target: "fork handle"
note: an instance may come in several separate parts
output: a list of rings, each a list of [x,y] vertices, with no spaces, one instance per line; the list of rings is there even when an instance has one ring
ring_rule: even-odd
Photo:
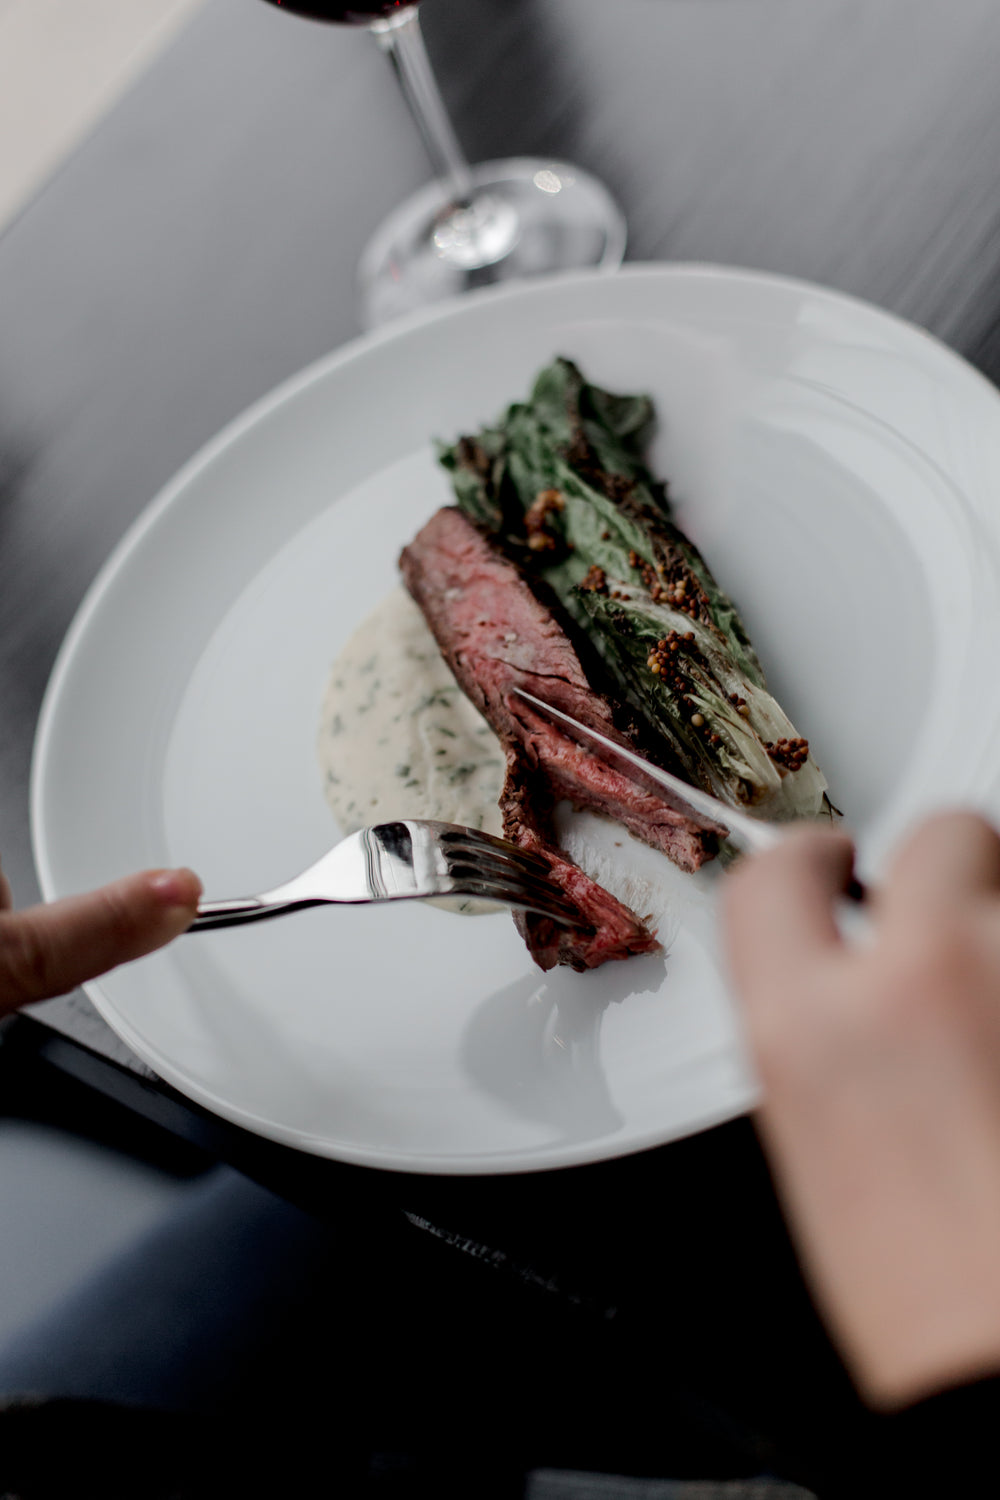
[[[250,897],[241,899],[207,902],[201,902],[197,909],[197,914],[186,932],[195,932],[240,925],[264,920],[324,903],[318,900],[301,899],[281,901],[267,901],[260,898]]]

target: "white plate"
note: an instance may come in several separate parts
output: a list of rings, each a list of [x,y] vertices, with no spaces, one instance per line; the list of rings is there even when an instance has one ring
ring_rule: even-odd
[[[54,898],[139,866],[189,862],[215,897],[263,889],[307,865],[338,836],[322,795],[314,744],[329,664],[360,618],[394,582],[397,550],[449,493],[429,445],[496,416],[560,352],[611,389],[651,391],[663,417],[654,466],[670,478],[679,516],[743,611],[777,692],[827,771],[835,800],[859,834],[868,872],[922,809],[957,799],[995,809],[1000,701],[994,662],[1000,631],[1000,398],[971,368],[926,335],[870,307],[823,290],[764,275],[703,267],[645,266],[485,293],[351,345],[289,382],[224,432],[180,474],[133,528],[94,584],[60,655],[41,718],[32,785],[35,851],[45,896]],[[686,879],[612,828],[597,834],[612,858],[661,884],[667,956],[611,965],[589,976],[535,971],[506,914],[467,919],[429,908],[318,910],[259,927],[194,936],[87,987],[99,1012],[140,1057],[190,1098],[263,1135],[332,1158],[417,1172],[480,1173],[546,1168],[614,1156],[678,1137],[748,1109],[755,1087],[718,960],[712,893],[716,874]]]

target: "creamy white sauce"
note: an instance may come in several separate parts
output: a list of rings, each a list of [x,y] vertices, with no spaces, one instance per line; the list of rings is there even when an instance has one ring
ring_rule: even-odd
[[[326,798],[344,834],[373,823],[406,818],[437,819],[501,834],[501,819],[497,804],[503,781],[503,756],[493,731],[457,685],[417,606],[402,585],[389,594],[355,632],[334,663],[323,704],[318,750]]]

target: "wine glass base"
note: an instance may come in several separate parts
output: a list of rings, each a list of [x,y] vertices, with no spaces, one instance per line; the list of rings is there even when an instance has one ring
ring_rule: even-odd
[[[456,209],[442,183],[432,183],[405,201],[377,230],[362,255],[357,276],[361,314],[365,327],[375,327],[423,306],[445,300],[472,289],[565,270],[593,267],[612,270],[621,264],[627,243],[624,215],[601,183],[584,171],[564,163],[526,158],[483,163],[471,169],[472,192],[468,204]]]

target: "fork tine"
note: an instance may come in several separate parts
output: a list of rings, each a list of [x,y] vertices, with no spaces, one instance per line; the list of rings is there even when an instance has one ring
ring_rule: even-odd
[[[554,891],[558,890],[552,880],[548,865],[528,865],[513,861],[500,861],[491,856],[463,854],[457,855],[450,851],[446,854],[446,863],[449,874],[458,877],[469,875],[475,878],[534,882],[537,886]]]
[[[537,910],[574,919],[575,925],[581,925],[581,916],[576,905],[551,883],[532,878],[485,875],[473,868],[452,874],[455,884],[465,892],[475,887],[475,894],[504,902],[523,904]]]
[[[522,888],[499,889],[493,882],[479,882],[470,880],[457,883],[452,894],[489,901],[517,909],[529,911],[543,916],[566,927],[581,927],[585,925],[578,910],[570,904],[553,898],[550,893],[536,893]]]
[[[576,906],[552,880],[550,863],[541,855],[479,831],[455,827],[442,831],[439,836],[439,846],[444,854],[449,877],[466,893],[535,911],[570,925],[581,925],[581,916]]]
[[[468,877],[501,882],[507,884],[529,884],[539,891],[546,891],[555,896],[562,896],[561,890],[552,880],[550,865],[543,861],[528,863],[517,859],[501,860],[483,852],[459,853],[449,850],[446,854],[446,863],[449,874],[456,878]]]
[[[550,867],[544,857],[506,841],[480,831],[456,827],[440,836],[440,843],[447,855],[463,853],[475,859],[491,858],[544,876]]]
[[[461,884],[472,882],[505,894],[516,895],[520,893],[533,899],[568,910],[576,910],[575,905],[560,889],[549,882],[523,876],[506,876],[487,873],[472,867],[451,871],[452,879]]]
[[[500,854],[488,849],[469,848],[449,848],[444,851],[448,868],[467,868],[495,873],[500,876],[524,877],[551,883],[552,878],[550,862],[538,857],[523,858],[516,854]]]

